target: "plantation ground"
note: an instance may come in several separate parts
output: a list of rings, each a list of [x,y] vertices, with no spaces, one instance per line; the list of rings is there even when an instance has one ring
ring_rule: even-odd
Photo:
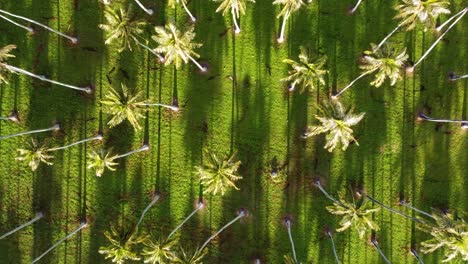
[[[466,119],[468,112],[468,81],[447,82],[447,72],[464,73],[468,72],[468,37],[466,19],[454,28],[412,76],[406,76],[393,88],[387,84],[378,89],[368,86],[370,78],[365,78],[343,95],[343,102],[368,114],[355,130],[360,145],[330,154],[323,147],[325,137],[321,136],[304,141],[300,137],[306,125],[314,122],[315,104],[359,75],[358,62],[360,54],[373,42],[378,42],[397,25],[392,8],[397,1],[366,0],[354,16],[345,16],[345,10],[356,1],[317,0],[293,15],[288,24],[286,44],[275,44],[281,22],[274,17],[280,11],[267,0],[251,4],[241,22],[242,34],[234,38],[229,30],[232,20],[215,13],[217,2],[195,0],[188,5],[199,20],[196,25],[197,41],[205,44],[199,51],[202,61],[209,63],[210,71],[205,75],[198,74],[194,65],[187,65],[176,72],[173,68],[159,66],[152,55],[142,50],[118,54],[116,45],[104,46],[103,32],[96,26],[103,21],[103,9],[98,0],[3,0],[0,8],[33,18],[65,31],[74,33],[81,39],[77,46],[41,30],[29,37],[25,31],[2,20],[0,24],[0,45],[14,44],[18,46],[11,64],[66,82],[78,85],[94,84],[96,91],[93,96],[86,96],[64,88],[50,85],[21,76],[10,76],[10,84],[0,86],[0,113],[4,117],[16,106],[22,117],[22,124],[0,123],[0,135],[47,127],[55,120],[61,121],[64,132],[54,137],[47,133],[39,136],[56,145],[66,144],[95,134],[99,128],[99,98],[108,91],[110,81],[117,89],[121,82],[141,90],[156,101],[168,102],[177,97],[182,110],[175,114],[158,108],[150,112],[144,130],[136,132],[127,124],[104,130],[105,146],[120,154],[139,147],[147,137],[152,151],[122,159],[117,172],[106,172],[100,179],[86,169],[87,154],[94,145],[78,146],[56,154],[53,166],[42,166],[34,173],[14,159],[16,148],[26,145],[28,137],[0,140],[0,235],[32,218],[37,210],[42,210],[47,217],[0,242],[0,263],[27,263],[78,226],[80,217],[86,216],[90,222],[89,227],[50,253],[40,263],[107,263],[97,250],[108,243],[102,233],[117,221],[134,222],[151,199],[151,194],[156,188],[164,197],[145,217],[142,229],[157,236],[170,232],[191,210],[201,188],[192,167],[200,164],[202,147],[207,146],[222,152],[237,151],[244,179],[239,182],[240,191],[229,192],[225,197],[206,197],[209,206],[181,229],[181,243],[195,247],[201,244],[211,233],[234,217],[237,209],[246,207],[251,216],[242,223],[236,223],[211,243],[206,263],[247,263],[258,255],[268,263],[282,263],[282,256],[291,252],[286,229],[280,221],[283,216],[290,215],[293,219],[292,231],[299,260],[305,263],[334,263],[330,242],[321,231],[326,227],[337,228],[338,218],[331,216],[324,207],[331,203],[310,184],[317,174],[324,179],[328,191],[333,195],[352,186],[364,186],[371,195],[394,208],[400,196],[406,197],[418,207],[428,211],[432,207],[463,211],[468,210],[467,135],[457,126],[415,122],[415,114],[422,109],[437,117]],[[297,58],[300,44],[328,56],[330,73],[325,86],[310,94],[287,93],[285,85],[279,81],[288,71],[283,58]],[[383,210],[373,216],[382,229],[377,234],[381,247],[392,263],[417,263],[408,251],[412,242],[416,243],[429,238],[417,230],[412,222]],[[378,253],[365,241],[359,240],[354,230],[334,235],[340,260],[344,263],[382,263]],[[393,39],[400,47],[407,46],[411,61],[416,61],[435,39],[433,33],[419,30],[400,34]],[[142,1],[156,12],[151,18],[134,5],[138,16],[158,26],[173,19],[182,28],[188,21],[182,7],[175,11],[165,7],[164,1]],[[274,159],[283,167],[280,180],[273,181],[269,175]],[[439,252],[423,257],[425,263],[439,263],[444,256]],[[463,9],[462,0],[451,1],[451,11]]]

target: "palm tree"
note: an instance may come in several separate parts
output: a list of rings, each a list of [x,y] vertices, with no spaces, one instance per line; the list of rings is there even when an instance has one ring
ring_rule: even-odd
[[[452,16],[439,26],[436,28],[436,32],[439,32],[443,30],[441,29],[443,29],[454,19],[460,16],[465,12],[466,8],[464,9],[463,9],[459,12],[456,14]]]
[[[336,251],[336,247],[334,242],[332,232],[330,230],[326,230],[326,233],[330,240],[332,245],[332,249],[335,259],[335,260],[337,264],[341,263],[339,261],[338,255]]]
[[[291,219],[289,217],[285,217],[284,220],[284,224],[286,225],[288,233],[289,240],[291,245],[291,251],[292,249],[294,263],[298,263],[297,258],[294,242],[293,237],[292,239],[291,224]]]
[[[141,9],[145,11],[148,15],[153,15],[154,11],[152,9],[148,8],[147,8],[138,0],[134,0]],[[109,4],[110,4],[112,0],[103,0],[104,4],[108,5]]]
[[[449,213],[445,213],[433,210],[432,217],[435,220],[435,224],[425,224],[418,226],[422,231],[430,234],[432,238],[421,243],[422,249],[421,251],[425,254],[433,252],[440,248],[444,248],[445,259],[441,262],[448,262],[460,255],[463,261],[468,261],[468,226],[464,220],[456,217]]]
[[[399,204],[408,208],[424,215],[430,218],[434,219],[432,215],[411,205],[408,203],[409,202],[403,199],[400,199]]]
[[[32,171],[36,170],[41,162],[43,162],[48,165],[54,164],[50,161],[54,156],[47,154],[54,151],[61,150],[80,144],[95,140],[102,140],[103,138],[102,134],[98,134],[97,136],[81,140],[61,147],[49,148],[44,144],[39,144],[33,139],[31,139],[31,142],[26,149],[17,149],[19,156],[15,159],[21,161],[26,161],[29,167],[31,167]]]
[[[111,156],[111,151],[106,152],[106,151],[102,149],[98,152],[94,150],[88,155],[89,159],[89,163],[87,167],[89,169],[96,169],[96,176],[101,177],[103,173],[106,168],[112,171],[116,170],[115,166],[119,164],[113,161],[117,159],[121,158],[140,152],[149,150],[149,145],[144,144],[141,148],[129,152],[124,154]]]
[[[436,40],[414,64],[406,69],[407,72],[411,73],[413,72],[415,67],[423,61],[427,56],[435,47],[442,39],[445,35],[447,33],[459,22],[468,11],[468,7],[466,8],[464,8],[459,16],[455,20]]]
[[[361,3],[362,3],[362,0],[358,0],[357,2],[349,12],[349,14],[354,14],[354,13],[358,8]]]
[[[198,63],[194,58],[198,58],[199,54],[194,51],[194,49],[202,46],[202,44],[192,42],[196,35],[194,32],[194,25],[188,27],[187,31],[183,32],[179,31],[173,23],[169,23],[164,26],[166,27],[159,26],[155,27],[156,34],[151,37],[159,45],[154,51],[158,53],[165,54],[164,61],[165,66],[173,63],[178,69],[183,63],[187,64],[190,59],[202,72],[207,72],[207,69]]]
[[[42,129],[33,130],[22,132],[19,133],[2,136],[0,136],[0,140],[15,137],[30,134],[40,133],[45,132],[52,131],[56,131],[60,130],[60,125],[58,124],[54,124],[53,126],[48,128]]]
[[[221,157],[214,152],[207,149],[204,149],[203,151],[206,157],[202,166],[195,166],[196,171],[200,177],[201,184],[205,187],[204,189],[204,193],[224,196],[225,192],[230,188],[239,189],[235,184],[236,181],[243,178],[236,173],[242,161],[235,161],[235,153],[229,157],[227,155],[221,156]]]
[[[160,196],[160,195],[156,193],[156,194],[153,195],[153,199],[152,200],[148,205],[143,211],[135,227],[135,229],[139,229],[138,228],[142,221],[147,211],[159,200]]]
[[[396,6],[395,9],[398,13],[395,17],[395,19],[400,19],[401,21],[394,30],[393,30],[374,48],[378,49],[396,32],[401,28],[405,28],[406,31],[410,31],[414,29],[416,25],[420,23],[424,26],[424,30],[433,29],[437,21],[438,17],[442,14],[450,14],[450,10],[447,7],[451,4],[445,0],[432,0],[426,1],[402,0],[402,3]]]
[[[38,261],[48,253],[69,238],[74,235],[82,229],[88,226],[86,222],[82,222],[78,228],[73,231],[65,237],[60,240],[48,249],[42,254],[38,257],[34,259],[31,263],[32,264],[36,263]]]
[[[369,74],[376,72],[374,80],[370,84],[376,87],[380,87],[388,77],[389,78],[391,87],[395,85],[397,81],[401,79],[402,71],[408,57],[406,53],[406,48],[401,51],[399,51],[387,43],[383,47],[382,49],[377,49],[375,44],[371,43],[371,50],[365,51],[362,59],[363,63],[360,68],[364,72],[331,98],[335,99],[353,85],[356,81]]]
[[[16,110],[13,110],[10,114],[10,115],[4,117],[0,117],[0,120],[9,121],[16,122],[14,123],[19,123],[19,118],[18,114]]]
[[[413,247],[411,247],[410,251],[412,255],[416,258],[419,264],[424,264],[423,260],[422,259],[419,255],[415,248]]]
[[[177,4],[181,3],[184,9],[189,16],[192,22],[196,22],[196,18],[195,18],[187,7],[186,4],[187,0],[168,0],[168,4],[170,8],[176,8],[176,4]]]
[[[289,59],[282,60],[283,62],[289,64],[291,68],[288,73],[290,75],[280,81],[291,83],[289,87],[289,91],[293,91],[298,83],[301,85],[300,93],[309,88],[314,90],[317,89],[317,82],[321,85],[325,85],[325,80],[324,78],[328,71],[323,69],[327,61],[327,56],[320,56],[313,61],[310,59],[310,55],[305,47],[300,47],[299,62]]]
[[[359,145],[357,141],[352,135],[353,131],[351,128],[362,120],[365,114],[364,112],[357,115],[353,114],[353,110],[352,108],[345,110],[341,103],[336,100],[326,101],[321,104],[323,105],[318,107],[319,113],[314,117],[321,122],[321,125],[309,126],[306,133],[302,136],[306,138],[324,133],[328,133],[326,137],[327,143],[324,148],[331,152],[340,144],[342,145],[341,149],[346,150],[350,143],[354,141],[358,145]]]
[[[63,83],[49,79],[42,75],[38,75],[22,69],[8,64],[6,62],[7,58],[16,57],[9,53],[17,47],[14,45],[7,45],[0,49],[0,83],[8,83],[5,75],[8,73],[12,73],[21,74],[47,82],[68,88],[76,90],[83,91],[89,94],[93,90],[89,87],[79,87]]]
[[[283,43],[284,41],[284,37],[285,25],[291,13],[297,11],[305,3],[301,0],[276,0],[272,3],[275,5],[283,5],[282,9],[278,15],[277,14],[277,18],[281,17],[282,15],[283,19],[280,34],[277,40],[278,43]]]
[[[385,255],[378,245],[378,241],[376,240],[375,235],[372,235],[371,240],[371,242],[373,246],[378,252],[384,261],[385,263],[390,264],[391,264],[391,263]]]
[[[179,110],[178,106],[159,103],[152,103],[142,99],[142,92],[140,91],[135,93],[129,90],[126,85],[122,83],[121,85],[121,89],[118,93],[114,88],[110,87],[109,93],[105,95],[105,100],[100,100],[104,107],[103,108],[103,112],[113,115],[108,124],[111,128],[116,126],[127,119],[136,131],[141,129],[139,122],[140,119],[144,118],[144,111],[148,110],[147,106],[157,106],[169,109],[175,112]]]
[[[128,260],[140,260],[140,257],[134,251],[134,247],[139,244],[146,240],[146,236],[138,236],[137,232],[133,228],[130,232],[124,228],[116,229],[115,226],[111,226],[109,231],[104,232],[105,237],[109,240],[110,244],[109,246],[101,247],[98,252],[101,254],[105,255],[105,259],[111,258],[114,263],[122,264]]]
[[[203,259],[204,257],[208,252],[206,248],[203,250],[198,250],[186,249],[182,246],[179,246],[179,250],[175,255],[175,257],[172,263],[181,264],[203,264]]]
[[[31,19],[11,13],[4,10],[0,9],[0,13],[4,14],[8,16],[20,19],[39,26],[58,35],[59,35],[68,39],[74,44],[78,43],[78,39],[76,37],[72,37],[53,29],[45,25]],[[0,14],[0,18],[12,23],[15,25],[27,30],[31,33],[35,33],[33,28],[22,25]]]
[[[317,186],[322,193],[333,202],[333,206],[327,206],[326,209],[332,214],[342,216],[340,223],[341,227],[335,231],[341,232],[346,230],[351,227],[355,228],[358,232],[360,238],[362,239],[368,231],[369,229],[377,231],[379,228],[377,224],[370,218],[368,216],[376,212],[381,208],[373,208],[367,203],[367,199],[364,198],[366,197],[362,197],[356,202],[353,196],[353,202],[348,202],[345,198],[345,193],[340,193],[338,200],[329,195],[321,185],[320,181],[315,181],[313,185]]]
[[[255,0],[212,0],[216,2],[221,2],[221,3],[217,9],[216,12],[221,12],[221,10],[224,17],[229,11],[230,11],[232,15],[233,22],[235,27],[235,32],[236,34],[240,33],[241,30],[237,22],[237,19],[239,19],[241,14],[244,15],[245,13],[246,7],[246,3],[249,2],[255,3]]]
[[[288,254],[283,256],[284,264],[298,264],[291,255]]]
[[[107,32],[107,38],[105,42],[106,46],[110,44],[115,40],[120,42],[120,46],[118,50],[120,53],[128,48],[132,52],[132,48],[135,44],[142,47],[158,57],[159,60],[162,61],[163,57],[152,49],[143,43],[139,40],[140,36],[143,32],[143,30],[147,23],[142,21],[134,20],[132,16],[132,8],[131,4],[127,10],[121,8],[114,10],[110,8],[106,8],[105,13],[105,17],[107,21],[107,24],[100,24],[99,27]]]
[[[450,81],[454,81],[466,78],[468,78],[468,74],[460,75],[461,76],[454,74],[456,73],[450,73],[449,75],[449,79]]]
[[[468,129],[468,120],[459,120],[443,119],[439,119],[433,118],[421,112],[419,112],[417,118],[417,120],[422,121],[426,121],[440,123],[457,123],[461,124],[461,128],[464,129]]]
[[[1,236],[0,235],[0,240],[3,239],[12,234],[30,225],[44,217],[44,214],[41,212],[37,212],[35,217],[29,221],[8,232]]]

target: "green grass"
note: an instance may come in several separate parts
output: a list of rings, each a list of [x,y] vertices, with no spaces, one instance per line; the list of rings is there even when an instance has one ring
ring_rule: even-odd
[[[18,44],[12,64],[71,84],[96,86],[95,95],[89,97],[61,87],[48,85],[22,76],[10,76],[10,84],[0,86],[0,112],[3,117],[16,106],[21,114],[22,124],[0,123],[0,135],[49,126],[55,120],[62,122],[64,135],[39,134],[58,146],[93,135],[99,128],[99,99],[109,88],[107,75],[116,87],[122,82],[146,92],[153,100],[169,103],[175,96],[183,110],[176,114],[157,109],[150,112],[146,124],[151,151],[120,160],[118,172],[107,172],[99,179],[86,168],[86,153],[95,145],[79,146],[55,154],[54,166],[42,165],[34,174],[15,160],[16,148],[23,146],[29,138],[0,140],[0,235],[32,218],[37,210],[43,210],[46,218],[0,242],[0,263],[27,263],[78,226],[80,218],[86,215],[91,225],[42,259],[41,263],[107,263],[97,250],[108,243],[102,233],[113,223],[135,223],[156,189],[162,193],[163,199],[148,212],[142,224],[143,230],[156,236],[168,233],[191,212],[200,187],[192,167],[200,164],[202,147],[207,146],[222,152],[237,151],[244,179],[239,182],[240,191],[229,192],[225,197],[205,197],[209,207],[187,223],[180,232],[182,244],[192,246],[201,245],[213,232],[236,216],[236,210],[244,206],[251,213],[249,218],[232,226],[211,243],[206,263],[248,263],[257,255],[269,263],[282,263],[282,256],[291,252],[286,229],[281,222],[282,217],[289,215],[293,218],[292,230],[298,257],[304,263],[334,263],[330,242],[322,232],[325,227],[336,228],[339,219],[329,214],[324,207],[331,203],[310,184],[317,174],[324,179],[326,189],[333,195],[352,186],[362,186],[374,197],[395,208],[400,195],[407,197],[418,207],[427,210],[433,207],[463,212],[468,209],[466,170],[468,162],[466,134],[455,125],[437,127],[433,124],[414,122],[418,110],[430,108],[433,116],[456,119],[467,118],[468,86],[466,79],[453,83],[447,81],[448,71],[464,73],[468,68],[466,19],[452,31],[412,76],[407,76],[393,88],[387,84],[378,89],[368,86],[370,78],[365,78],[343,95],[344,103],[368,114],[355,130],[360,146],[353,145],[345,152],[337,151],[332,154],[323,149],[324,136],[304,140],[299,137],[306,125],[315,122],[316,104],[333,90],[342,87],[359,74],[357,63],[361,52],[369,47],[369,42],[379,42],[396,24],[392,7],[397,1],[366,0],[353,16],[346,16],[345,11],[354,1],[336,1],[318,0],[293,15],[289,21],[285,44],[279,46],[275,42],[281,23],[275,17],[279,9],[266,0],[248,5],[247,14],[241,18],[241,34],[234,38],[230,32],[231,18],[215,13],[217,4],[210,1],[192,1],[188,6],[198,18],[196,40],[205,44],[199,51],[202,61],[209,62],[210,70],[207,75],[200,75],[192,64],[177,70],[156,64],[154,56],[142,50],[116,52],[117,45],[104,46],[104,37],[97,25],[103,21],[103,7],[97,0],[17,0],[4,2],[0,7],[38,20],[69,33],[74,32],[80,39],[79,46],[71,47],[66,40],[41,30],[33,37],[4,21],[0,22],[0,45]],[[285,85],[279,81],[288,71],[283,59],[297,57],[301,44],[328,56],[330,73],[326,85],[313,93],[287,94]],[[417,243],[429,237],[416,230],[411,221],[381,210],[373,218],[382,228],[377,234],[380,246],[392,263],[417,263],[408,251],[412,241]],[[382,263],[379,254],[365,241],[359,240],[355,231],[334,234],[340,260],[344,263]],[[121,153],[140,147],[145,137],[145,131],[134,131],[128,123],[111,129],[104,128],[105,145]],[[189,21],[182,8],[171,10],[161,1],[142,1],[156,12],[151,18],[134,5],[138,17],[157,25],[173,19],[181,28]],[[406,46],[413,62],[436,39],[431,33],[418,30],[408,33],[399,33],[394,39],[401,47]],[[285,176],[278,182],[271,181],[269,174],[274,157],[284,168]],[[426,263],[440,263],[444,256],[440,250],[423,258]],[[463,1],[453,0],[451,10],[461,10]]]

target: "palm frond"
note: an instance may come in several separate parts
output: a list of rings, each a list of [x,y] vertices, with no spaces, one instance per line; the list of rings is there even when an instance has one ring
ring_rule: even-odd
[[[110,226],[110,231],[105,231],[104,234],[110,243],[110,245],[101,247],[98,252],[101,254],[105,255],[105,259],[110,259],[114,263],[122,264],[129,260],[140,260],[140,258],[135,251],[135,246],[145,241],[148,238],[145,236],[140,236],[134,231],[129,231],[123,228],[117,230],[114,226]]]
[[[277,16],[278,18],[283,16],[285,15],[289,15],[293,12],[296,11],[305,4],[302,0],[276,0],[272,3],[275,5],[281,5],[283,6],[281,10]]]
[[[48,155],[48,150],[49,150],[45,144],[39,144],[36,140],[32,139],[30,143],[29,143],[27,148],[23,149],[17,149],[18,155],[15,160],[25,161],[31,169],[33,171],[37,170],[37,169],[41,162],[42,162],[48,165],[52,165],[53,164],[51,160],[53,157],[52,155]]]
[[[106,168],[112,171],[116,170],[115,166],[119,164],[113,161],[116,159],[117,155],[112,156],[111,151],[107,152],[102,149],[98,151],[92,150],[92,152],[88,154],[88,164],[87,168],[90,169],[94,169],[96,173],[96,176],[101,177],[104,172]]]
[[[395,10],[399,13],[394,17],[401,20],[400,24],[405,27],[407,31],[414,29],[419,22],[424,26],[424,30],[433,29],[436,23],[438,17],[442,14],[449,14],[451,13],[448,7],[451,3],[449,1],[441,0],[402,0],[402,3],[396,6]]]

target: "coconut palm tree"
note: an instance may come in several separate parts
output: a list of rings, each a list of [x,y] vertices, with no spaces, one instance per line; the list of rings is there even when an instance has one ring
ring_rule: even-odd
[[[283,43],[284,41],[284,35],[285,27],[287,20],[291,14],[292,13],[300,9],[300,7],[304,5],[304,2],[301,0],[276,0],[272,3],[275,5],[281,5],[283,6],[280,12],[277,16],[277,18],[283,17],[283,19],[280,34],[277,40],[278,43]]]
[[[35,217],[29,221],[8,232],[0,236],[0,240],[3,239],[12,234],[30,225],[44,217],[44,214],[41,212],[37,212]]]
[[[283,256],[284,264],[298,264],[291,255],[288,254]]]
[[[419,112],[418,115],[417,120],[422,121],[426,121],[440,123],[457,123],[461,124],[461,128],[464,129],[468,128],[468,120],[460,120],[442,119],[433,118],[429,116],[428,116],[422,112]]]
[[[136,229],[127,230],[123,227],[118,230],[115,226],[111,226],[109,231],[104,232],[105,237],[110,241],[110,245],[101,247],[98,252],[101,254],[105,255],[105,259],[112,259],[112,262],[116,263],[121,264],[128,260],[140,260],[140,257],[134,251],[135,246],[141,243],[146,240],[146,236],[139,236],[135,230]]]
[[[353,130],[350,128],[360,122],[366,113],[353,114],[353,108],[346,110],[340,102],[336,100],[322,102],[322,105],[318,107],[319,114],[315,115],[315,118],[319,120],[321,124],[308,127],[306,133],[302,134],[304,138],[324,133],[328,133],[326,137],[327,143],[324,148],[331,152],[339,145],[342,145],[341,149],[346,150],[350,143],[354,141],[358,145],[359,145],[357,141],[353,136]]]
[[[164,60],[162,56],[146,45],[142,43],[139,39],[141,34],[142,34],[147,23],[143,21],[134,20],[132,16],[132,7],[131,4],[127,10],[121,8],[114,10],[110,8],[105,8],[105,17],[107,21],[107,24],[100,24],[99,27],[107,32],[107,38],[105,42],[106,46],[110,44],[114,41],[120,41],[120,46],[118,51],[121,52],[127,49],[132,51],[135,44],[147,50],[157,57],[160,61]]]
[[[38,257],[34,259],[31,263],[32,264],[36,263],[38,261],[47,254],[62,243],[66,240],[74,235],[82,229],[88,226],[86,222],[82,222],[78,228],[73,231],[65,237],[60,240],[48,249]]]
[[[13,73],[27,75],[27,76],[64,87],[76,90],[83,91],[90,94],[93,90],[89,87],[79,87],[63,83],[49,79],[42,75],[38,75],[17,67],[7,64],[6,61],[8,58],[15,57],[15,56],[9,53],[13,50],[16,49],[16,45],[8,45],[0,48],[0,83],[8,83],[6,79],[6,73]]]
[[[417,260],[419,264],[424,264],[423,260],[422,259],[419,255],[417,251],[414,247],[411,247],[410,252]]]
[[[468,78],[468,74],[461,75],[457,75],[454,73],[450,73],[449,75],[449,79],[450,81],[454,81],[466,78]]]
[[[0,117],[0,120],[9,121],[16,122],[14,123],[19,123],[19,118],[18,114],[16,110],[13,110],[10,114],[10,115],[4,117]]]
[[[110,87],[109,92],[105,96],[105,100],[101,100],[103,107],[103,112],[112,115],[112,117],[108,123],[111,128],[116,126],[127,119],[136,131],[141,129],[139,122],[140,119],[144,118],[143,112],[148,110],[148,106],[156,106],[166,108],[177,113],[179,107],[175,105],[170,105],[159,103],[152,103],[147,100],[143,100],[141,91],[136,92],[130,91],[124,83],[121,83],[121,89],[118,93],[114,88]]]
[[[232,15],[233,22],[235,27],[235,31],[234,31],[237,35],[241,30],[236,20],[240,18],[240,15],[244,15],[245,13],[246,7],[246,3],[249,2],[255,3],[255,0],[212,0],[216,2],[221,2],[221,3],[217,9],[216,12],[220,12],[222,11],[223,16],[226,16],[229,12],[230,11]]]
[[[2,136],[0,136],[0,140],[14,137],[26,135],[31,134],[46,132],[51,131],[56,131],[60,130],[60,125],[58,124],[54,124],[53,126],[48,128],[42,129],[33,130],[22,132],[19,133]]]
[[[446,26],[450,24],[450,22],[454,20],[456,18],[460,16],[462,16],[466,9],[467,8],[463,9],[457,13],[458,14],[453,15],[443,23],[439,26],[436,28],[436,32],[439,32],[443,30]]]
[[[362,2],[362,0],[358,0],[356,4],[350,9],[349,14],[354,14],[354,13],[358,8]]]
[[[395,6],[395,10],[398,12],[394,19],[399,19],[400,21],[396,28],[391,31],[375,48],[378,49],[396,32],[401,28],[403,28],[407,31],[411,31],[419,24],[423,25],[425,32],[428,29],[433,29],[437,21],[438,17],[442,14],[450,14],[450,10],[447,7],[451,4],[445,0],[433,0],[425,1],[403,0],[399,5]]]
[[[158,47],[154,49],[154,51],[165,55],[164,60],[164,64],[167,65],[174,64],[178,69],[183,63],[187,64],[190,59],[203,73],[208,70],[194,59],[199,57],[199,54],[194,51],[194,49],[202,46],[202,44],[192,42],[196,35],[194,32],[194,26],[189,26],[187,30],[184,32],[179,31],[173,23],[169,23],[164,26],[166,27],[159,26],[155,27],[155,33],[152,38],[158,45]]]
[[[153,9],[147,8],[138,0],[134,0],[140,8],[144,11],[149,15],[153,15],[154,13]],[[111,0],[103,0],[103,3],[107,5],[111,3],[113,1]]]
[[[186,4],[187,4],[187,0],[168,0],[168,6],[171,8],[176,8],[176,5],[180,3],[183,7],[186,12],[189,16],[192,22],[196,22],[196,19],[187,7]]]
[[[333,239],[333,235],[331,231],[327,229],[326,234],[329,238],[331,242],[332,246],[332,250],[335,258],[336,263],[338,264],[340,263],[337,252],[336,251],[336,247]]]
[[[25,26],[18,23],[12,20],[5,16],[8,16],[20,19],[36,25],[41,27],[58,35],[68,39],[74,44],[78,43],[78,39],[76,37],[72,37],[53,29],[43,24],[28,18],[11,13],[4,10],[0,9],[0,13],[5,15],[0,15],[0,19],[1,18],[11,23],[24,29],[25,29],[31,33],[34,33],[34,29],[31,27]]]
[[[298,263],[297,258],[294,242],[293,237],[292,239],[291,224],[291,219],[289,217],[285,217],[284,219],[284,223],[286,226],[287,227],[288,235],[290,243],[293,256],[294,263]]]
[[[327,61],[327,56],[320,56],[314,60],[309,57],[311,57],[306,48],[300,46],[299,62],[289,59],[282,60],[283,62],[289,64],[291,68],[288,73],[288,77],[281,79],[281,81],[290,83],[289,91],[293,91],[298,83],[301,87],[300,92],[302,93],[305,89],[310,89],[314,90],[317,89],[317,82],[321,85],[325,85],[325,81],[324,77],[328,72],[327,70],[323,69]]]
[[[352,202],[348,202],[345,198],[345,193],[340,193],[338,200],[329,195],[322,186],[320,181],[315,181],[313,185],[317,186],[322,193],[333,202],[333,206],[327,206],[326,209],[332,214],[342,216],[340,223],[341,227],[335,231],[341,232],[346,230],[351,227],[357,230],[360,238],[362,239],[369,230],[369,229],[375,231],[379,230],[378,226],[371,218],[367,217],[375,212],[377,212],[381,208],[373,208],[367,203],[367,199],[364,197],[360,197],[356,203],[354,196]]]
[[[26,149],[17,149],[19,155],[15,160],[23,161],[27,162],[29,167],[31,167],[32,171],[36,170],[40,164],[42,162],[48,165],[52,165],[51,159],[53,159],[53,156],[48,154],[51,152],[61,150],[90,141],[97,140],[103,140],[103,135],[99,134],[93,137],[81,140],[61,147],[48,148],[45,144],[38,144],[38,142],[31,138],[31,142]]]
[[[371,50],[364,51],[364,55],[362,58],[363,63],[360,65],[360,69],[364,72],[331,98],[335,99],[348,89],[358,80],[367,75],[375,72],[375,79],[370,84],[376,87],[380,87],[388,77],[391,86],[394,86],[398,80],[402,79],[402,70],[408,58],[406,52],[406,48],[400,51],[387,43],[380,49],[376,48],[375,44],[371,43]]]
[[[445,259],[441,262],[448,262],[459,256],[460,256],[463,261],[468,261],[468,226],[464,220],[456,217],[449,213],[445,213],[434,210],[432,216],[435,221],[435,224],[424,224],[417,226],[424,232],[431,234],[432,238],[421,243],[422,248],[421,251],[425,254],[433,252],[440,248],[444,248]]]
[[[442,33],[417,61],[411,66],[406,69],[407,72],[411,73],[413,72],[415,67],[421,63],[430,53],[435,47],[450,30],[459,22],[468,11],[468,7],[462,10],[462,12],[448,28]]]
[[[204,164],[201,166],[195,166],[195,169],[198,174],[200,178],[201,183],[204,187],[204,193],[217,195],[219,193],[222,197],[228,189],[233,188],[239,191],[239,189],[235,184],[236,181],[243,178],[236,173],[242,161],[235,161],[235,153],[229,157],[226,155],[220,156],[214,152],[207,149],[204,149],[203,151],[205,155]]]
[[[206,248],[204,250],[200,250],[186,249],[182,246],[179,246],[179,250],[178,251],[175,255],[175,257],[172,263],[181,264],[203,264],[203,260],[204,256],[209,252]]]
[[[378,252],[382,258],[385,263],[390,264],[391,264],[391,263],[385,255],[378,245],[378,241],[376,240],[375,235],[372,235],[371,240],[371,242],[373,246]]]
[[[102,148],[99,152],[94,150],[88,155],[89,159],[89,163],[87,167],[89,170],[94,168],[96,172],[96,176],[101,177],[103,173],[106,168],[112,171],[116,170],[115,166],[119,164],[113,161],[139,152],[150,150],[149,149],[149,145],[144,144],[141,148],[131,151],[127,153],[113,156],[110,151],[106,151]]]

